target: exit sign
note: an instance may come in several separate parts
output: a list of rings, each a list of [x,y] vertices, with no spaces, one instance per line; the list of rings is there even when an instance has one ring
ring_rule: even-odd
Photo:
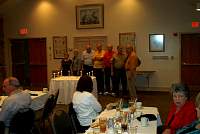
[[[192,28],[198,28],[199,26],[199,22],[192,22]]]
[[[20,28],[19,30],[19,34],[22,35],[27,35],[28,33],[28,29],[26,28]]]

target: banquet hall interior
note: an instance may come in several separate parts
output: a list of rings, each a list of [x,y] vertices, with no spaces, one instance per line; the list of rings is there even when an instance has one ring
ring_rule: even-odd
[[[186,83],[189,87],[191,91],[191,99],[194,101],[200,87],[200,44],[200,17],[200,13],[197,9],[200,4],[200,0],[105,0],[0,0],[0,87],[3,86],[3,80],[9,76],[14,76],[18,78],[24,88],[33,91],[43,91],[44,87],[48,89],[49,93],[55,93],[55,90],[60,89],[60,92],[56,108],[65,107],[70,103],[72,96],[72,91],[62,91],[64,87],[59,87],[54,85],[54,78],[60,76],[61,65],[61,61],[64,57],[64,53],[68,52],[70,59],[73,59],[73,53],[76,48],[81,54],[85,49],[85,45],[90,44],[94,51],[97,43],[101,43],[105,51],[108,44],[113,44],[113,51],[117,51],[117,46],[121,45],[125,47],[128,43],[132,45],[136,48],[136,53],[141,61],[141,65],[137,67],[136,80],[136,85],[138,100],[142,101],[144,106],[157,107],[163,123],[167,117],[169,106],[172,100],[170,91],[172,83]],[[114,97],[110,95],[98,95],[98,99],[104,110],[107,104],[118,101],[121,97]],[[98,20],[88,21],[84,19],[87,15],[92,16]],[[65,92],[69,92],[69,97],[64,96]],[[42,109],[37,112],[41,114]],[[0,91],[2,95],[2,88],[1,87]],[[76,88],[75,86],[70,88]]]

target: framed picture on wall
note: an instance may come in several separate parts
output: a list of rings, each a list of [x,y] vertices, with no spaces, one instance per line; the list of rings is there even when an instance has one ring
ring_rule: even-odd
[[[101,45],[102,43],[103,49],[106,49],[107,41],[107,36],[83,36],[81,37],[74,37],[74,48],[79,49],[77,50],[84,51],[85,49],[85,45],[90,44],[93,50],[94,49],[96,48],[96,44],[100,43]]]
[[[135,48],[135,42],[136,42],[135,38],[136,38],[135,32],[129,32],[125,33],[119,33],[119,45],[127,46],[125,45],[130,44],[134,46]]]
[[[79,29],[86,29],[99,28],[103,28],[104,26],[104,5],[102,4],[87,4],[89,5],[84,5],[76,6],[76,28]]]
[[[67,52],[67,36],[53,36],[53,47],[54,59],[60,59],[64,58],[64,53]]]
[[[164,34],[149,34],[149,51],[152,52],[164,52],[165,50],[165,38]]]

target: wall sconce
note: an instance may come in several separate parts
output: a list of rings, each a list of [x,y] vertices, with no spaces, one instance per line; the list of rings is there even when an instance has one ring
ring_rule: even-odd
[[[200,11],[200,3],[199,1],[196,5],[196,11]]]

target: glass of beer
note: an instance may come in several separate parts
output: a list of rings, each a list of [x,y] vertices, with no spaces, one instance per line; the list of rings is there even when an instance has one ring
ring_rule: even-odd
[[[100,117],[99,119],[100,133],[105,133],[106,130],[107,118],[103,117]]]

